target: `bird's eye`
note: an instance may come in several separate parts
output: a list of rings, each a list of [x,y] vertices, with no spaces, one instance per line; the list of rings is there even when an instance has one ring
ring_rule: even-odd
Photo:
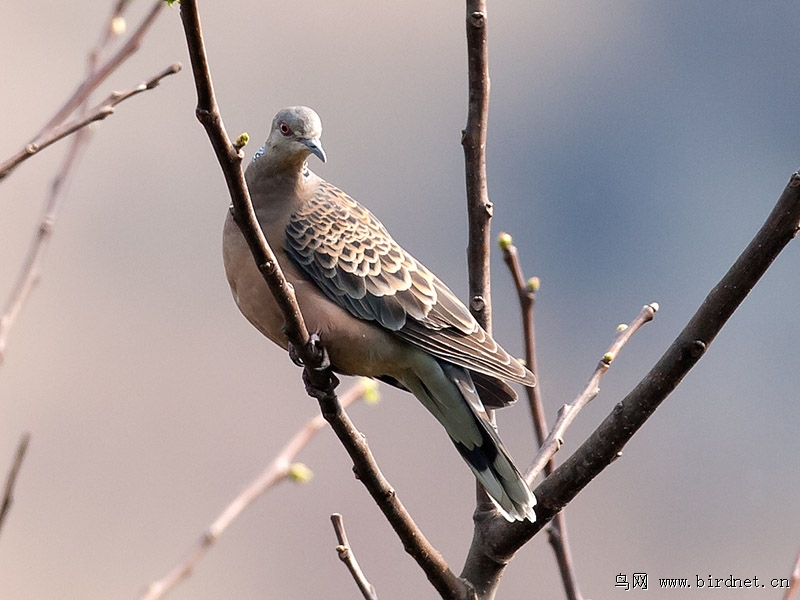
[[[287,136],[291,134],[292,132],[291,128],[285,123],[281,122],[279,125],[279,131],[280,131],[282,135]]]

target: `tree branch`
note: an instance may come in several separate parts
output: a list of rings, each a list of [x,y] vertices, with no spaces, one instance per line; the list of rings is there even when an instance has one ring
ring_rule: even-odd
[[[71,134],[79,132],[73,139],[57,175],[52,184],[38,228],[30,244],[26,258],[0,320],[0,366],[4,361],[9,333],[40,276],[40,270],[45,251],[52,236],[66,183],[88,139],[83,128],[92,122],[104,119],[114,113],[114,107],[124,101],[138,94],[156,87],[164,77],[179,72],[182,66],[176,63],[132,89],[122,92],[113,92],[85,116],[77,117],[64,126],[54,128],[36,145],[32,145],[19,153],[0,166],[0,179],[17,165],[46,147]]]
[[[323,416],[329,423],[353,461],[354,470],[388,520],[408,552],[422,569],[435,588],[444,598],[464,598],[468,591],[467,586],[451,571],[444,560],[423,535],[379,469],[363,437],[343,410],[333,390],[338,382],[330,369],[324,349],[307,331],[293,290],[286,280],[258,224],[244,178],[240,145],[232,144],[225,130],[214,94],[196,0],[182,0],[180,10],[193,70],[198,100],[196,116],[206,130],[223,172],[233,204],[233,216],[247,242],[259,269],[284,316],[286,335],[305,367],[303,375],[307,392],[318,401]]]
[[[521,266],[517,249],[510,234],[501,232],[498,238],[498,244],[502,252],[504,261],[510,272],[518,297],[520,307],[526,367],[537,377],[537,386],[525,388],[538,445],[537,447],[541,447],[547,434],[548,429],[541,396],[542,388],[539,377],[536,353],[534,318],[535,295],[539,287],[539,279],[534,277],[526,281]]]
[[[122,94],[111,94],[92,114],[78,116],[68,125],[58,127],[74,110],[88,101],[89,94],[109,75],[138,49],[144,36],[150,28],[163,7],[163,2],[158,1],[127,41],[106,63],[98,67],[99,57],[118,33],[115,23],[122,15],[129,0],[118,0],[104,26],[100,42],[87,54],[87,78],[27,146],[0,166],[0,181],[14,170],[16,166],[42,149],[75,132],[57,175],[54,179],[44,206],[39,226],[30,244],[27,255],[0,321],[0,365],[4,360],[9,332],[39,278],[44,252],[49,244],[62,200],[62,195],[77,162],[89,139],[85,126],[91,122],[104,118],[113,112],[113,106],[136,94],[156,86],[162,78],[178,70],[179,66],[174,65],[136,88]]]
[[[191,61],[197,95],[196,116],[205,129],[222,170],[232,202],[233,215],[247,242],[256,263],[285,318],[286,335],[310,371],[322,365],[322,358],[311,348],[310,337],[296,300],[295,294],[277,263],[277,259],[268,244],[258,223],[244,178],[241,145],[233,145],[227,133],[216,100],[211,79],[196,2],[191,0],[180,2],[180,11]],[[322,389],[328,388],[331,382],[322,380]]]
[[[541,380],[539,376],[536,352],[534,319],[535,295],[539,288],[539,279],[534,277],[526,281],[522,269],[517,248],[513,243],[513,239],[508,233],[500,233],[499,244],[506,264],[511,274],[517,293],[521,312],[526,365],[537,378],[537,386],[525,388],[539,448],[543,445],[547,434],[547,424],[543,406]],[[568,541],[565,512],[563,510],[557,513],[547,528],[548,538],[554,552],[568,600],[583,600],[580,590]],[[555,469],[555,462],[552,456],[543,467],[547,476]]]
[[[166,4],[163,0],[156,0],[142,21],[121,47],[103,65],[96,66],[99,56],[114,36],[114,20],[121,16],[129,1],[117,2],[105,29],[104,34],[98,47],[90,54],[89,61],[95,63],[90,70],[90,74],[78,87],[64,104],[33,139],[30,144],[35,143],[51,129],[63,121],[88,98],[91,93],[123,63],[131,56],[137,52],[145,36]]]
[[[10,331],[32,291],[39,279],[44,253],[49,244],[67,183],[80,156],[85,147],[88,133],[86,129],[81,129],[72,137],[59,171],[52,181],[39,225],[30,243],[26,257],[11,293],[0,321],[0,366],[4,362],[8,338]]]
[[[330,516],[337,538],[339,544],[336,549],[340,559],[347,567],[356,583],[357,586],[366,600],[379,600],[374,586],[367,579],[362,570],[349,543],[344,527],[342,515],[337,513]]]
[[[328,421],[353,462],[355,476],[366,488],[403,544],[404,548],[415,560],[439,594],[445,599],[460,600],[472,598],[472,592],[468,585],[453,573],[441,555],[425,537],[415,523],[390,484],[382,474],[368,446],[367,439],[357,430],[332,393],[330,395],[317,397],[324,418]]]
[[[547,437],[542,444],[538,453],[526,472],[526,479],[531,485],[541,470],[551,464],[552,473],[552,459],[563,443],[563,439],[566,431],[582,409],[597,396],[600,390],[599,383],[602,377],[610,369],[611,364],[623,347],[642,326],[652,320],[658,308],[658,303],[652,303],[643,307],[639,314],[629,326],[625,325],[618,327],[615,339],[607,351],[600,360],[582,393],[571,402],[561,407],[556,422]]]
[[[24,433],[18,443],[14,458],[7,478],[0,506],[0,531],[1,531],[6,519],[14,499],[14,492],[18,475],[30,441],[30,433]]]
[[[464,151],[468,232],[467,261],[469,285],[469,309],[480,325],[490,334],[492,330],[490,266],[490,223],[493,211],[493,207],[488,197],[485,148],[486,144],[490,86],[488,70],[488,50],[486,0],[466,0],[466,34],[468,61],[468,110],[466,127],[462,132],[461,143]],[[494,513],[495,509],[483,487],[476,482],[476,519],[484,512]],[[494,424],[494,411],[487,410],[488,419]]]
[[[53,130],[57,127],[82,104],[85,103],[91,93],[126,60],[138,50],[144,37],[164,7],[164,0],[157,0],[143,20],[121,48],[102,65],[97,66],[99,56],[115,35],[114,22],[120,18],[129,1],[119,0],[104,28],[104,32],[99,45],[90,51],[87,61],[89,65],[89,74],[62,106],[50,119],[25,147],[9,159],[0,164],[0,180],[9,175],[17,165],[43,147],[44,142],[52,136]]]
[[[0,181],[21,163],[37,154],[44,149],[94,122],[102,120],[114,113],[114,107],[133,96],[156,87],[162,79],[181,70],[181,64],[175,63],[139,85],[124,92],[113,92],[93,109],[82,115],[62,125],[56,125],[39,136],[36,141],[29,144],[0,165]]]
[[[486,0],[466,0],[466,27],[468,58],[468,84],[469,88],[467,124],[462,133],[461,143],[464,150],[467,206],[469,225],[469,239],[467,253],[469,280],[469,306],[472,313],[484,329],[491,334],[491,300],[489,254],[490,242],[490,222],[492,214],[492,205],[488,197],[485,150],[487,131],[489,92]]]
[[[617,458],[624,446],[701,358],[714,338],[782,250],[796,235],[800,226],[800,173],[795,172],[770,215],[750,243],[727,273],[711,291],[693,317],[652,369],[572,455],[535,489],[538,500],[536,523],[522,522],[511,524],[494,520],[484,525],[481,534],[474,537],[465,567],[465,576],[485,598],[491,598],[504,568],[515,552],[520,548],[607,466]]]
[[[306,423],[281,450],[266,469],[243,490],[219,515],[203,534],[184,560],[173,568],[162,578],[150,584],[139,600],[156,600],[161,598],[181,581],[190,576],[194,569],[232,522],[236,519],[258,498],[271,488],[285,480],[293,477],[298,480],[298,474],[302,477],[306,471],[294,462],[296,456],[325,425],[324,419],[319,414]],[[367,379],[362,379],[342,395],[341,401],[344,408],[349,406],[376,388],[376,383]]]

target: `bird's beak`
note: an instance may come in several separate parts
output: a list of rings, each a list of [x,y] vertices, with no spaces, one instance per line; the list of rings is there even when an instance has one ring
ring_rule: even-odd
[[[324,150],[319,139],[317,138],[310,139],[306,139],[302,140],[303,144],[304,144],[308,147],[312,154],[316,155],[324,164],[326,161],[326,155]]]

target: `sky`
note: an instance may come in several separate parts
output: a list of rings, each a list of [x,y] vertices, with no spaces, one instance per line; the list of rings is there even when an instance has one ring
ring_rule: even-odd
[[[32,435],[10,516],[0,534],[0,598],[134,598],[182,559],[210,523],[318,409],[303,391],[299,370],[240,316],[227,287],[221,263],[221,228],[230,201],[208,140],[193,113],[196,101],[178,9],[165,9],[135,56],[98,89],[95,99],[135,86],[176,60],[185,70],[124,104],[96,127],[65,198],[39,282],[11,333],[0,373],[0,473],[4,473],[23,431]],[[662,308],[621,353],[602,382],[600,395],[578,416],[556,460],[567,457],[653,365],[761,225],[800,162],[798,12],[787,2],[526,2],[489,2],[491,98],[487,151],[493,234],[512,233],[526,274],[542,279],[536,306],[540,383],[549,419],[580,392],[620,323],[632,320],[644,304],[656,301]],[[800,249],[790,244],[691,372],[611,465],[566,508],[577,578],[587,598],[628,598],[614,583],[617,574],[647,573],[653,598],[700,598],[696,587],[682,595],[658,589],[658,578],[756,577],[768,587],[724,592],[730,598],[779,598],[769,581],[788,576],[800,545],[798,401]],[[241,1],[200,5],[215,89],[229,134],[249,133],[248,157],[263,143],[273,114],[286,105],[306,104],[321,114],[328,163],[309,166],[375,212],[400,243],[466,298],[466,217],[460,133],[466,122],[466,54],[462,3]],[[329,514],[340,512],[363,569],[383,598],[436,597],[352,473],[346,453],[325,430],[297,457],[314,471],[310,483],[273,488],[235,522],[191,575],[168,596],[173,599],[354,598],[358,592],[336,554]],[[86,51],[95,43],[112,5],[82,0],[69,3],[8,3],[0,19],[0,158],[14,154],[44,124],[83,78]],[[440,428],[411,395],[383,387],[378,406],[356,405],[350,413],[404,504],[457,573],[472,537],[473,479]],[[0,185],[0,302],[10,293],[66,145],[62,143],[27,161]],[[500,598],[564,597],[547,536],[539,535],[515,557],[500,587]],[[511,352],[521,353],[519,317],[510,278],[497,251],[492,262],[495,337]],[[501,436],[518,463],[525,466],[536,451],[527,409],[522,402],[497,414]],[[151,5],[132,2],[129,31]]]

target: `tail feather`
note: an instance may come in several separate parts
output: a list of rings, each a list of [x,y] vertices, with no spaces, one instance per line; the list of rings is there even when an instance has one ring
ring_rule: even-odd
[[[455,446],[502,515],[509,521],[526,520],[535,521],[534,507],[536,503],[535,497],[504,447],[490,421],[469,372],[461,367],[433,358],[432,364],[428,363],[418,371],[416,377],[403,382],[404,387],[412,391],[444,427]]]
[[[470,446],[466,445],[451,437],[456,448],[468,464],[486,491],[500,513],[509,521],[526,520],[535,521],[534,507],[536,503],[536,499],[499,438],[494,427],[487,417],[483,405],[468,371],[462,368],[446,363],[442,363],[443,372],[455,383],[465,400],[480,434],[480,443]]]

